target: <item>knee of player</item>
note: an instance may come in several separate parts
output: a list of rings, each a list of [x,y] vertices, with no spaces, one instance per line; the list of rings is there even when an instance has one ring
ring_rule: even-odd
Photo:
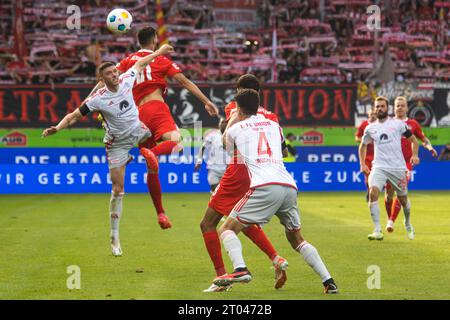
[[[402,207],[406,207],[408,203],[408,200],[406,196],[399,196],[398,198],[402,206]]]
[[[117,183],[113,183],[112,189],[112,193],[117,196],[123,194],[124,192],[124,185],[122,184]]]
[[[370,199],[371,201],[375,201],[378,200],[379,194],[378,190],[375,188],[371,188],[369,192]]]
[[[180,133],[176,131],[169,133],[167,138],[167,136],[166,135],[167,140],[178,143],[181,143],[182,139]]]
[[[203,218],[200,223],[200,228],[202,232],[202,233],[207,232],[211,230],[211,225],[208,221]]]

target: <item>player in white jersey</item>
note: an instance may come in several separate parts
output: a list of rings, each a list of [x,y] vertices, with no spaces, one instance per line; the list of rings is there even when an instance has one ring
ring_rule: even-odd
[[[195,171],[199,170],[204,159],[205,159],[208,172],[207,177],[211,192],[215,190],[226,170],[227,165],[229,162],[229,157],[224,148],[223,149],[222,134],[227,123],[222,118],[219,123],[219,129],[211,129],[206,131],[204,135],[203,144],[198,153],[196,158]]]
[[[325,293],[337,293],[338,289],[315,248],[302,237],[300,230],[300,221],[297,203],[297,187],[292,177],[284,167],[282,149],[283,136],[280,125],[257,114],[259,103],[259,94],[253,89],[244,89],[237,94],[235,98],[240,121],[228,128],[224,135],[224,143],[229,151],[233,152],[235,147],[247,167],[251,182],[249,192],[236,204],[229,217],[219,231],[222,242],[231,259],[234,269],[232,274],[217,277],[213,283],[219,286],[227,286],[234,282],[249,282],[252,277],[245,264],[242,253],[242,245],[237,235],[241,231],[251,225],[265,225],[275,214],[285,228],[286,236],[293,249],[299,252],[305,260],[321,278]]]
[[[79,108],[64,117],[57,126],[53,126],[44,130],[42,136],[46,137],[75,124],[79,120],[90,112],[97,111],[101,113],[105,122],[106,133],[104,139],[110,176],[112,183],[112,193],[110,201],[111,245],[113,256],[121,256],[122,252],[119,237],[119,223],[122,213],[122,202],[124,194],[124,185],[125,165],[133,159],[129,153],[134,145],[143,143],[152,136],[151,132],[144,124],[139,121],[138,110],[133,99],[132,88],[137,75],[156,57],[172,52],[173,48],[168,45],[163,45],[160,49],[138,61],[134,66],[125,73],[119,76],[119,72],[113,62],[104,62],[99,67],[99,75],[106,86],[88,97]],[[141,147],[140,152],[146,160],[148,169],[157,171],[158,165],[156,157],[147,149]]]
[[[405,224],[407,231],[412,228],[410,221],[410,211],[411,205],[407,197],[407,169],[402,150],[401,140],[403,135],[410,140],[412,144],[413,154],[410,161],[413,166],[419,163],[418,152],[419,146],[417,140],[407,125],[402,120],[388,118],[388,100],[382,96],[375,99],[375,110],[377,117],[377,121],[370,124],[365,130],[359,149],[359,154],[361,171],[369,174],[368,184],[369,186],[369,206],[372,219],[375,226],[374,232],[368,235],[368,240],[383,240],[383,236],[380,221],[380,209],[378,203],[379,194],[388,181],[396,191],[399,200],[403,208],[405,216]],[[374,159],[372,163],[372,169],[371,172],[365,163],[367,145],[372,141],[374,145]]]

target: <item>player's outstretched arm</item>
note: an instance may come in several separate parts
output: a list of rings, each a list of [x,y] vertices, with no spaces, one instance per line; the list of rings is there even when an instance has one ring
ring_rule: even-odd
[[[177,73],[172,77],[176,80],[185,88],[197,97],[204,105],[206,110],[210,116],[218,116],[218,109],[210,100],[210,99],[206,97],[198,87],[183,74],[181,73]]]
[[[46,137],[50,135],[56,134],[57,132],[75,124],[78,120],[82,118],[82,115],[79,109],[79,108],[74,111],[73,112],[68,114],[61,120],[57,126],[51,126],[51,127],[44,130],[42,134],[42,137]]]
[[[438,155],[437,151],[434,148],[428,138],[425,137],[422,141],[422,145],[431,153],[433,157],[437,157]]]
[[[358,150],[360,162],[360,171],[365,173],[369,175],[370,171],[368,167],[365,162],[367,150],[367,145],[361,142]]]
[[[408,139],[411,141],[412,145],[412,150],[413,154],[410,160],[411,164],[414,165],[418,165],[420,162],[420,160],[418,156],[419,146],[419,144],[415,136],[413,135],[411,135]]]
[[[203,161],[203,153],[205,149],[205,145],[203,145],[199,150],[196,156],[196,160],[195,164],[194,171],[198,171],[201,167],[201,165]]]
[[[146,56],[137,61],[134,66],[134,67],[138,73],[145,69],[150,62],[157,57],[161,55],[164,55],[170,53],[174,51],[173,47],[167,44],[164,44],[157,50],[149,55]]]

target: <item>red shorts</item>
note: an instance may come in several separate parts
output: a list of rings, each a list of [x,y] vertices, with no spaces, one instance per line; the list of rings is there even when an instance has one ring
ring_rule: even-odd
[[[157,142],[161,140],[162,135],[169,132],[178,130],[178,129],[169,109],[168,105],[161,101],[157,100],[153,100],[144,104],[139,107],[139,118],[151,131],[153,140]]]
[[[227,168],[225,173],[216,189],[212,195],[208,204],[208,207],[223,215],[228,216],[237,203],[243,198],[248,191],[250,186],[250,180],[246,166],[243,164],[230,164]]]

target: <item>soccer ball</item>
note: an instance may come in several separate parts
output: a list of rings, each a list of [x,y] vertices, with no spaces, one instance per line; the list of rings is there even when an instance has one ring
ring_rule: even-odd
[[[127,10],[123,9],[114,9],[108,14],[107,19],[107,27],[112,33],[117,34],[125,34],[131,29],[132,17],[130,13]]]

